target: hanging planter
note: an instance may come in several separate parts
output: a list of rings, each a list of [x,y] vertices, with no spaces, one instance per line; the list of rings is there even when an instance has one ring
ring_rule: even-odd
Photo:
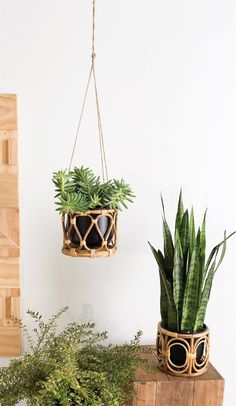
[[[63,239],[63,243],[62,252],[67,255],[77,257],[101,257],[114,255],[117,249],[117,227],[118,211],[123,207],[127,208],[127,202],[132,202],[134,195],[129,185],[122,180],[110,180],[106,182],[101,182],[100,177],[96,177],[91,169],[82,167],[75,167],[73,171],[59,171],[54,173],[53,182],[56,187],[57,209],[62,215]]]
[[[114,255],[117,249],[117,228],[118,212],[123,205],[127,209],[126,202],[133,202],[134,195],[129,185],[125,183],[123,179],[119,180],[114,179],[109,180],[102,125],[95,69],[95,0],[93,0],[92,46],[92,60],[79,120],[69,166],[68,170],[54,172],[53,177],[53,182],[56,187],[57,209],[62,214],[63,240],[62,252],[67,255],[77,257],[102,257]],[[102,176],[102,180],[94,174],[92,170],[82,166],[71,169],[77,143],[89,87],[92,81],[95,95],[100,152]]]
[[[213,248],[208,258],[206,258],[206,212],[205,212],[201,228],[196,233],[193,208],[189,217],[188,210],[184,211],[182,199],[182,193],[180,193],[175,224],[175,232],[173,237],[166,220],[164,204],[162,199],[163,215],[163,228],[164,252],[158,251],[150,244],[151,249],[158,265],[160,278],[161,295],[160,306],[162,322],[158,324],[157,345],[157,355],[161,368],[167,373],[178,376],[195,376],[203,374],[207,369],[209,358],[209,329],[204,323],[207,306],[214,276],[224,257],[226,246],[226,242],[235,232],[228,236],[224,235],[224,239]],[[220,258],[218,255],[221,249]]]
[[[91,210],[85,213],[78,212],[71,214],[62,214],[62,220],[64,236],[64,244],[62,248],[62,252],[67,255],[74,256],[94,257],[97,256],[109,256],[115,254],[117,247],[117,221],[118,211],[112,209],[108,210],[102,209],[104,210]]]

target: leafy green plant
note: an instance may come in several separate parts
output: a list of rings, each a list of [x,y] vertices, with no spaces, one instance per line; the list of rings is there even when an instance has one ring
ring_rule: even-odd
[[[157,250],[149,243],[151,249],[159,268],[160,282],[161,291],[160,304],[162,322],[163,326],[169,330],[179,332],[189,332],[194,333],[203,329],[205,316],[214,276],[224,257],[226,249],[226,242],[235,232],[227,236],[225,231],[223,240],[213,248],[207,260],[206,259],[206,211],[204,215],[201,227],[195,233],[195,222],[193,208],[189,216],[188,210],[184,210],[182,198],[182,192],[180,192],[175,223],[175,231],[173,237],[167,222],[163,200],[161,197],[163,212],[163,229],[164,251]],[[220,257],[218,256],[221,249]]]
[[[104,183],[101,182],[100,177],[95,176],[92,169],[81,167],[75,167],[74,170],[69,172],[61,170],[53,173],[53,182],[56,188],[56,193],[55,197],[59,199],[56,201],[57,209],[55,209],[61,213],[85,212],[92,209],[99,208],[117,209],[121,210],[123,205],[123,207],[127,208],[127,202],[133,202],[134,195],[129,185],[125,183],[123,179],[119,180],[110,180]]]
[[[21,400],[26,400],[27,404],[31,406],[37,405],[52,406],[56,405],[117,406],[125,406],[134,393],[133,386],[136,366],[148,368],[148,361],[141,360],[138,355],[141,332],[138,332],[131,342],[120,346],[102,345],[107,336],[106,332],[98,333],[94,331],[94,324],[84,324],[70,323],[59,333],[57,327],[59,317],[67,310],[65,306],[45,324],[39,312],[27,311],[36,324],[31,334],[26,327],[20,323],[28,340],[29,350],[20,359],[12,359],[9,366],[0,368],[0,406],[14,406]]]

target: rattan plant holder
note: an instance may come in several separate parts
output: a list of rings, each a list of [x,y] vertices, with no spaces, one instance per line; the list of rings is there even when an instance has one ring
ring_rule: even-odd
[[[62,251],[65,255],[76,257],[87,257],[91,258],[100,257],[107,257],[115,254],[117,249],[117,228],[118,210],[108,209],[106,210],[91,210],[85,213],[81,213],[79,212],[71,214],[62,214],[62,224],[64,236],[64,241]],[[82,219],[87,219],[89,224],[84,234],[83,235],[77,223]],[[99,241],[95,248],[89,240],[91,233],[95,234],[97,240]],[[105,231],[101,230],[100,225],[100,221],[106,219]]]
[[[117,249],[117,228],[118,210],[101,208],[92,210],[85,213],[77,212],[70,214],[62,213],[63,243],[62,252],[66,255],[77,257],[87,257],[91,258],[111,256],[115,254]],[[103,182],[107,182],[109,178],[108,173],[106,156],[103,132],[99,102],[98,89],[96,79],[95,60],[96,56],[95,49],[95,0],[93,0],[92,27],[92,44],[91,63],[80,115],[68,171],[70,172],[75,152],[84,111],[89,87],[92,81],[94,87],[96,106],[98,131],[101,163],[102,175]],[[81,231],[78,223],[84,219],[87,221],[87,228]],[[90,242],[92,233],[98,243]],[[99,224],[105,221],[107,225],[102,228]]]
[[[161,323],[158,324],[157,341],[157,357],[160,364],[160,368],[165,372],[172,375],[190,377],[202,375],[207,371],[209,360],[209,351],[210,347],[209,334],[209,330],[207,326],[204,326],[204,330],[201,332],[192,334],[188,333],[177,333],[166,330],[162,327]]]

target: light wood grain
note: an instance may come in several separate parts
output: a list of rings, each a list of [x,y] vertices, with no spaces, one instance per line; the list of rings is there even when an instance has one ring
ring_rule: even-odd
[[[8,240],[11,247],[19,248],[19,212],[18,208],[0,208],[0,217],[1,221],[0,226],[0,233],[3,233]]]
[[[16,356],[20,355],[20,331],[18,327],[0,327],[0,352],[1,356]]]
[[[222,379],[220,380],[196,381],[195,384],[195,391],[194,389],[195,394],[194,399],[193,406],[205,405],[208,406],[222,406],[223,404],[224,390],[224,382]]]
[[[0,95],[0,356],[14,356],[20,354],[20,332],[19,328],[14,321],[10,319],[12,316],[20,318],[20,300],[19,277],[19,214],[18,191],[17,129],[16,100],[16,95]]]
[[[155,382],[148,382],[142,381],[144,382],[135,383],[135,387],[136,395],[133,401],[133,406],[152,406],[156,404],[156,391],[157,383]]]
[[[137,369],[135,383],[136,395],[130,405],[135,406],[217,406],[223,406],[224,384],[224,380],[221,376],[210,363],[207,372],[200,376],[184,377],[177,377],[170,375],[158,370],[153,374],[145,372],[141,369]],[[146,354],[145,357],[155,362],[155,354]]]
[[[17,174],[11,173],[0,173],[0,208],[18,208],[18,178]]]
[[[12,94],[2,94],[4,95],[0,95],[0,129],[3,130],[16,130],[17,126],[16,105],[16,95]]]

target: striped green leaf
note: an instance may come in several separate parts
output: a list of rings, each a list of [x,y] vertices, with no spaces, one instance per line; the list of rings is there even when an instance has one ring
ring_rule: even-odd
[[[159,268],[160,279],[161,293],[161,313],[163,324],[171,330],[177,331],[177,318],[176,309],[173,297],[172,289],[171,284],[166,277],[165,272],[163,268],[163,257],[160,251],[156,251],[154,247],[149,243],[151,249]],[[167,323],[166,321],[167,318]]]
[[[206,244],[206,217],[207,209],[204,214],[201,230],[200,238],[201,246],[201,264],[204,269],[205,262],[205,258]]]
[[[166,274],[169,281],[172,281],[174,255],[174,247],[171,232],[165,218],[163,218],[163,230],[164,248],[165,268]]]
[[[190,215],[189,228],[189,263],[190,265],[192,253],[195,245],[195,238],[196,240],[195,234],[195,230],[194,213],[193,209],[192,207]]]
[[[189,237],[190,239],[189,232],[189,217],[188,210],[186,210],[183,216],[180,228],[179,234],[181,246],[182,248],[183,258],[185,269],[186,267],[188,254],[189,248]]]
[[[200,248],[200,231],[199,229],[197,236],[195,244],[193,251],[188,273],[186,281],[184,295],[183,310],[181,326],[181,331],[191,331],[193,330],[198,304],[198,299],[199,277],[199,270]]]
[[[200,235],[200,257],[199,276],[199,290],[198,294],[199,300],[200,302],[202,289],[203,288],[204,278],[205,261],[206,243],[206,217],[207,209],[204,214]]]
[[[176,233],[179,232],[180,232],[180,228],[182,221],[184,213],[184,208],[182,198],[182,190],[181,188],[179,196],[177,212],[175,222],[175,242],[176,240]]]
[[[174,248],[173,241],[170,229],[166,220],[164,202],[162,197],[161,195],[161,200],[163,212],[163,231],[164,249],[165,267],[165,271],[167,278],[171,283],[173,279],[173,266],[174,252]]]
[[[196,315],[196,318],[194,326],[194,332],[199,331],[203,328],[203,326],[205,318],[206,310],[210,295],[213,280],[215,272],[216,260],[218,252],[218,250],[216,250],[214,260],[209,270],[201,296],[200,304]]]
[[[233,236],[235,233],[236,235],[236,231],[227,236],[218,244],[212,249],[211,253],[210,253],[205,266],[203,276],[203,284],[205,279],[205,278],[207,274],[209,268],[216,252],[223,244],[225,245],[227,240]],[[223,257],[217,267],[218,268],[223,259]]]
[[[173,295],[176,309],[177,313],[177,322],[178,330],[176,331],[180,331],[182,314],[183,305],[184,289],[184,278],[183,257],[182,250],[179,237],[177,232],[176,239],[175,249],[174,256],[173,277]]]

